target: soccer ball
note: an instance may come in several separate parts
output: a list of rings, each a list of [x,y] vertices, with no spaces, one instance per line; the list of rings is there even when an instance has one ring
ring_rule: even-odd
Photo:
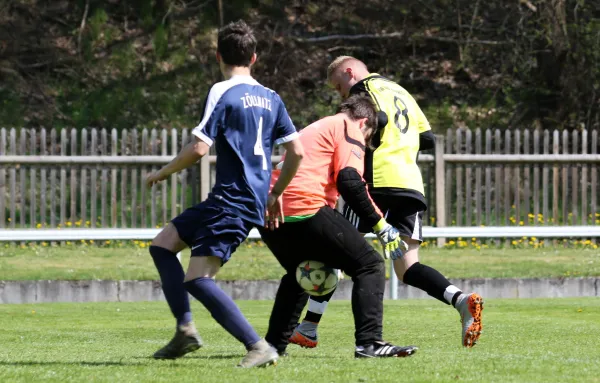
[[[296,278],[298,283],[309,295],[318,296],[322,296],[328,294],[336,288],[338,281],[337,270],[318,261],[307,260],[300,263],[297,268],[296,273]]]

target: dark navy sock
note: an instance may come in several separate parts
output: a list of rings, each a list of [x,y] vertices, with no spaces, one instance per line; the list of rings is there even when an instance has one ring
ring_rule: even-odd
[[[229,296],[218,287],[213,279],[202,277],[184,283],[185,287],[189,293],[201,302],[207,309],[218,323],[233,336],[245,345],[247,349],[260,340],[260,338],[234,302]]]
[[[163,248],[156,246],[150,246],[149,250],[160,276],[163,292],[170,308],[177,321],[177,327],[191,322],[192,318],[188,294],[183,284],[185,276],[183,268],[175,253]]]

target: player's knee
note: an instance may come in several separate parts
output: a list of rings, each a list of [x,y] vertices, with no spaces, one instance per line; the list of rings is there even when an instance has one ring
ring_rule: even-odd
[[[380,273],[385,274],[385,262],[384,260],[377,251],[373,250],[369,255],[369,262],[365,264],[364,270],[371,273]]]
[[[408,244],[409,250],[413,249],[417,249],[420,247],[421,243],[421,241],[413,239],[413,238],[405,236],[401,236],[402,240]]]
[[[170,251],[177,253],[184,249],[187,245],[180,239],[177,231],[173,224],[169,223],[151,242],[151,246],[161,247]]]
[[[402,257],[394,261],[394,268],[396,275],[398,279],[403,280],[404,275],[407,270],[413,265],[419,261],[418,252],[421,242],[408,237],[403,237],[403,240],[408,244],[408,250],[404,253]]]
[[[156,260],[163,259],[168,258],[166,257],[176,256],[176,254],[167,249],[164,248],[160,246],[152,245],[149,248],[149,252],[152,258]]]

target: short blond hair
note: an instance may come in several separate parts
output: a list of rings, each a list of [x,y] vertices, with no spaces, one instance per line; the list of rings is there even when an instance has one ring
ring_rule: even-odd
[[[331,62],[327,69],[327,80],[330,81],[332,74],[344,64],[349,62],[350,61],[354,63],[352,64],[357,64],[362,66],[366,69],[367,69],[366,65],[361,61],[351,56],[339,56]]]

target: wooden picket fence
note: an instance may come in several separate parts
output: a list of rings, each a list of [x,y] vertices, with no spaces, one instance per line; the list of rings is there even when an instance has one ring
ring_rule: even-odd
[[[171,159],[191,137],[189,130],[162,129],[109,131],[104,129],[59,130],[53,129],[2,129],[0,133],[0,227],[156,227],[162,225],[187,207],[205,198],[214,180],[214,154],[197,164],[149,190],[143,185],[146,175]],[[598,131],[563,132],[543,130],[470,130],[458,129],[439,136],[436,150],[419,156],[429,208],[425,217],[426,224],[439,226],[542,225],[574,224],[593,225],[600,223],[598,211]]]
[[[86,165],[82,166],[50,165],[42,157],[38,163],[32,165],[14,164],[0,165],[0,227],[154,227],[162,225],[189,205],[199,200],[199,167],[195,166],[171,177],[169,181],[149,189],[145,188],[144,181],[148,173],[157,169],[157,165],[140,164],[115,166]],[[124,130],[120,132],[94,129],[71,130],[19,129],[0,129],[0,157],[9,155],[26,156],[174,156],[190,138],[190,130]]]
[[[600,223],[598,211],[598,131],[590,131],[508,130],[449,130],[445,137],[444,157],[447,163],[445,170],[444,204],[446,224],[454,226],[566,225],[594,225]],[[452,156],[447,154],[464,155],[472,161],[452,162]],[[500,156],[498,161],[489,161],[495,156]]]

